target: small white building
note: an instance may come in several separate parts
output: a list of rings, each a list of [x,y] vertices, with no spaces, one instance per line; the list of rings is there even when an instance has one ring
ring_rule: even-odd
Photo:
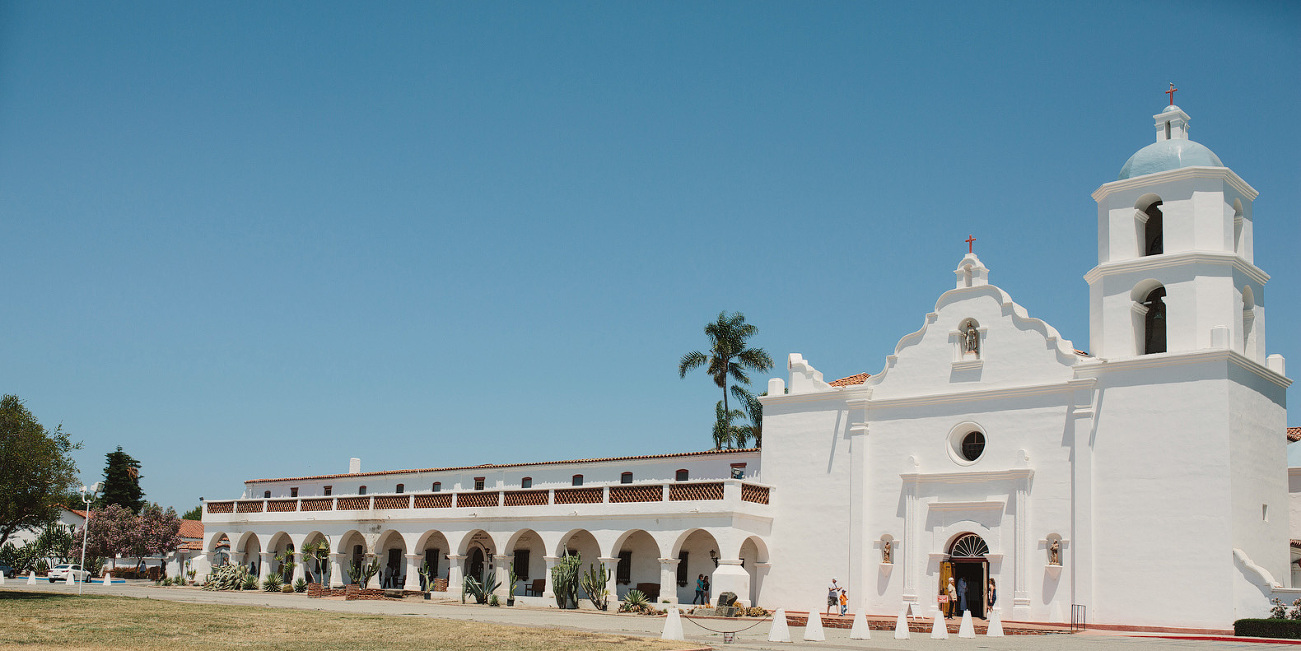
[[[1154,116],[1156,139],[1125,162],[1118,179],[1098,187],[1098,264],[1083,277],[1090,287],[1089,351],[1084,353],[991,282],[991,272],[970,249],[918,331],[903,336],[879,372],[829,382],[799,354],[789,355],[788,378],[768,382],[762,450],[369,473],[249,481],[240,500],[207,503],[205,549],[212,553],[225,538],[236,562],[260,564],[264,576],[276,552],[326,537],[332,546],[331,583],[340,584],[349,561],[377,553],[395,584],[417,590],[416,568],[425,560],[453,585],[486,564],[504,577],[503,557],[526,569],[524,584],[550,596],[548,567],[570,548],[612,569],[612,592],[654,587],[662,598],[691,601],[697,575],[712,576],[714,597],[726,589],[765,607],[820,608],[831,576],[848,587],[855,609],[892,616],[906,603],[927,614],[950,576],[965,584],[967,607],[983,616],[991,579],[1005,620],[1062,622],[1080,607],[1091,624],[1226,629],[1238,618],[1265,615],[1270,597],[1301,597],[1291,586],[1284,360],[1265,350],[1265,272],[1253,263],[1255,191],[1205,147],[1188,139],[1189,116],[1173,104]]]

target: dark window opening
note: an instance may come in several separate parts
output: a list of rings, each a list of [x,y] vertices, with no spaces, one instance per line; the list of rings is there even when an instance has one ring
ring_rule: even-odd
[[[629,484],[633,482],[633,472],[623,472],[621,475],[620,482],[623,484]]]
[[[583,486],[583,475],[577,474],[572,476],[572,486]]]
[[[400,494],[405,492],[404,491],[404,484],[400,483],[396,485],[396,493]]]
[[[621,551],[618,555],[618,562],[616,572],[616,583],[626,585],[631,583],[631,551]]]
[[[530,551],[526,549],[524,550],[515,550],[513,568],[520,581],[526,581],[530,580],[529,573]],[[513,594],[514,585],[509,587],[508,594]]]
[[[745,474],[746,464],[744,463],[733,463],[731,466],[731,473],[730,475],[732,479],[743,479]]]
[[[1142,305],[1147,308],[1145,320],[1144,354],[1162,353],[1167,352],[1166,321],[1166,307],[1164,303],[1166,292],[1163,287],[1159,287],[1148,294]]]
[[[264,491],[264,498],[270,498],[271,496],[271,491],[267,490],[269,491]]]
[[[1163,202],[1157,201],[1146,208],[1145,213],[1148,217],[1145,226],[1145,256],[1163,254],[1163,213],[1159,207]]]
[[[680,482],[683,481],[687,481],[689,478],[689,473],[687,469],[678,469],[675,474],[675,480]]]
[[[679,562],[677,568],[677,583],[679,587],[684,587],[688,585],[688,552],[683,551],[679,553],[678,558]]]
[[[290,496],[294,498],[298,497],[298,488],[296,487],[291,487],[291,494]]]
[[[479,491],[484,490],[485,486],[485,477],[474,477],[474,490]]]
[[[433,483],[431,488],[432,492],[440,492],[442,488],[441,482],[433,482]]]
[[[972,431],[965,435],[961,444],[961,453],[964,458],[969,461],[974,461],[980,457],[985,447],[985,438],[982,432],[976,431]]]
[[[359,487],[359,491],[358,494],[361,495],[366,495],[367,489],[368,488],[364,485],[363,485]]]
[[[521,479],[521,488],[532,488],[532,477],[525,477]]]
[[[328,485],[324,487],[324,495],[327,496],[331,496],[332,494],[332,486]]]

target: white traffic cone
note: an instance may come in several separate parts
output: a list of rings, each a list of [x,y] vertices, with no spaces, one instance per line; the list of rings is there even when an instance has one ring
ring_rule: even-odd
[[[850,639],[870,639],[870,628],[866,618],[864,610],[860,609],[855,615],[852,626],[850,635]]]
[[[810,610],[806,623],[803,640],[808,641],[825,641],[825,635],[821,618],[821,614],[816,610]]]
[[[684,634],[682,624],[678,609],[674,606],[670,606],[661,637],[664,640],[684,641]]]
[[[989,622],[987,628],[987,637],[1004,637],[1001,621],[1000,609],[992,607]]]
[[[773,614],[773,620],[768,637],[768,642],[792,643],[789,632],[786,616],[784,609],[780,608]]]
[[[76,582],[74,578],[75,574],[71,569],[67,574],[65,580],[65,584],[72,585]]]
[[[905,640],[910,638],[910,631],[907,616],[908,608],[906,605],[900,612],[897,618],[894,633],[894,639],[899,640]]]
[[[110,585],[112,581],[112,577],[111,572],[104,572],[102,576],[102,584],[105,588]]]
[[[3,572],[0,572],[0,585],[4,585],[5,583],[5,577]]]
[[[35,585],[36,581],[35,574],[33,570],[29,570],[29,573],[27,581],[27,585]]]
[[[974,638],[975,636],[974,625],[969,610],[964,610],[957,636],[960,638]]]
[[[933,639],[948,639],[947,627],[942,610],[937,609],[934,616],[930,638]]]

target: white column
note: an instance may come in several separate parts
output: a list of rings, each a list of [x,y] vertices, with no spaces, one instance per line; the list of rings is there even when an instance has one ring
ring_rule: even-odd
[[[918,601],[918,590],[917,586],[919,574],[922,570],[919,561],[922,555],[919,543],[920,536],[916,535],[915,529],[918,517],[918,501],[916,480],[911,479],[906,481],[905,490],[905,503],[904,544],[898,547],[897,553],[903,556],[902,561],[904,571],[903,582],[903,600],[916,605]],[[901,559],[895,558],[896,563]]]
[[[292,581],[295,583],[301,579],[305,580],[306,576],[303,555],[301,552],[294,552],[292,557],[295,564],[292,576]]]
[[[545,588],[543,594],[544,597],[555,598],[552,570],[560,558],[556,556],[544,556],[545,566]]]
[[[680,561],[676,558],[660,558],[660,589],[659,602],[669,598],[670,603],[677,604],[679,601],[677,595],[677,569]]]
[[[449,561],[448,580],[448,593],[459,595],[463,592],[463,568],[462,564],[466,556],[450,554],[447,557]]]
[[[403,589],[407,591],[420,591],[420,580],[419,569],[422,557],[418,554],[406,554],[406,575]]]
[[[339,553],[330,553],[330,568],[329,587],[334,588],[340,588],[344,587],[344,562],[345,554]]]
[[[266,580],[269,575],[269,570],[271,562],[274,558],[274,554],[271,552],[264,552],[266,551],[260,553],[260,560],[258,568],[258,580],[260,584]]]
[[[503,554],[495,554],[492,559],[495,577],[499,584],[500,593],[499,598],[513,594],[514,588],[511,584],[509,575],[510,563],[510,557]]]
[[[771,562],[754,562],[755,570],[752,587],[753,602],[749,605],[754,606],[759,605],[759,601],[763,596],[763,584],[765,579],[771,568]]]
[[[618,603],[617,585],[616,581],[617,577],[617,567],[619,559],[616,557],[598,557],[604,568],[608,573],[608,577],[606,587],[610,603]]]
[[[1029,619],[1031,601],[1027,587],[1029,550],[1027,546],[1027,535],[1030,524],[1029,519],[1027,493],[1029,478],[1022,478],[1017,484],[1015,492],[1015,549],[1013,550],[1015,567],[1014,582],[1013,619],[1023,621]]]
[[[191,569],[195,571],[195,579],[196,583],[201,583],[204,577],[211,572],[211,555],[207,552],[196,552],[191,561]],[[185,579],[189,580],[188,574]]]

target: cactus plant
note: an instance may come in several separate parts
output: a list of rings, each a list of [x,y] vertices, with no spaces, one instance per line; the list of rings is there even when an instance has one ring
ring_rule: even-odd
[[[589,565],[589,570],[583,574],[580,580],[581,586],[588,596],[594,607],[603,611],[607,610],[609,593],[607,586],[610,575],[608,570],[603,563],[595,565]]]
[[[581,570],[581,555],[567,553],[560,558],[552,569],[553,587],[558,607],[572,609],[577,607],[577,595]]]

